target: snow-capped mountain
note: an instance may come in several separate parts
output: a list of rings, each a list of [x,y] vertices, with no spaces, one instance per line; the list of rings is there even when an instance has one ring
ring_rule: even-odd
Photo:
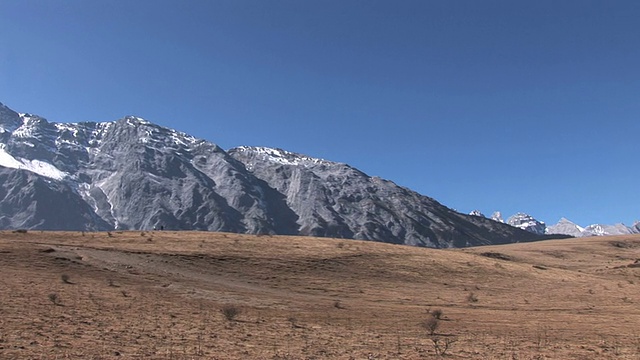
[[[508,218],[506,223],[510,225],[536,234],[559,235],[566,235],[576,237],[598,236],[619,235],[631,234],[636,233],[640,233],[640,222],[636,222],[630,227],[620,223],[612,225],[595,224],[584,227],[578,225],[563,217],[555,224],[547,227],[545,223],[536,219],[530,215],[523,213],[518,213]],[[492,216],[492,220],[500,222],[504,222],[500,212],[495,212]],[[476,211],[476,214],[481,214],[480,212]]]
[[[53,123],[34,115],[17,113],[0,103],[0,228],[79,230],[140,229],[205,230],[260,234],[293,234],[350,238],[432,247],[455,247],[539,240],[543,237],[480,217],[461,214],[427,197],[383,179],[372,177],[348,165],[315,158],[278,149],[255,147],[240,147],[225,151],[213,143],[131,116],[113,122]]]
[[[517,213],[507,219],[507,224],[536,234],[545,234],[546,224],[534,218],[530,215],[523,213]]]
[[[546,233],[549,234],[559,234],[570,235],[576,237],[598,236],[619,235],[623,235],[636,233],[640,233],[640,223],[636,222],[633,226],[629,227],[620,223],[612,225],[594,224],[584,227],[578,225],[565,218],[561,218],[557,224],[548,227]]]
[[[520,212],[513,215],[507,219],[506,224],[535,234],[541,235],[545,234],[546,224],[536,219],[533,216]],[[501,223],[505,223],[505,222],[500,211],[496,211],[491,215],[491,220]],[[485,217],[479,210],[474,210],[470,215],[480,216]]]

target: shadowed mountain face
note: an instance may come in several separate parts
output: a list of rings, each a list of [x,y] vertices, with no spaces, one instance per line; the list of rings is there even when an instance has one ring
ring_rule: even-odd
[[[294,234],[361,239],[430,247],[456,247],[538,240],[542,237],[484,218],[460,214],[427,197],[379,178],[369,176],[347,165],[309,157],[276,149],[244,147],[224,151],[215,144],[133,117],[105,123],[50,123],[38,116],[18,114],[0,103],[0,228],[19,228],[73,230],[148,229],[158,228],[186,230],[204,230],[259,234]]]

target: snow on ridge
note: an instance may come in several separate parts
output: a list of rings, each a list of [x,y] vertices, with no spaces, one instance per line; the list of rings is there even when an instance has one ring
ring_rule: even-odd
[[[194,144],[198,142],[199,140],[193,136],[188,134],[171,129],[170,131],[170,135],[171,139],[176,145],[189,146]]]
[[[153,124],[143,118],[135,116],[126,116],[125,118],[128,125],[134,126],[143,125],[148,125]]]
[[[7,152],[2,144],[0,144],[0,166],[10,168],[26,170],[40,175],[46,177],[57,180],[62,180],[69,176],[69,174],[60,170],[52,164],[39,160],[30,160],[19,158],[15,158]]]
[[[261,147],[240,146],[241,147],[234,148],[239,151],[248,152],[252,152],[260,155],[266,160],[284,165],[300,165],[323,164],[332,164],[332,162],[323,159],[311,157],[296,153],[291,152],[277,148]]]

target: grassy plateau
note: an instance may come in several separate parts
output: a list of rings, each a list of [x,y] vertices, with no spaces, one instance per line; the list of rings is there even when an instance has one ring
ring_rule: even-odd
[[[197,232],[76,232],[0,231],[0,359],[490,359],[640,359],[640,236],[597,237],[461,249],[439,250],[351,240]]]

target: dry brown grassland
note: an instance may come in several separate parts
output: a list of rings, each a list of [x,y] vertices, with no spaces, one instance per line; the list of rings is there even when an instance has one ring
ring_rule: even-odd
[[[0,359],[427,359],[432,358],[465,359],[640,359],[640,236],[588,238],[452,250],[434,250],[361,241],[198,232],[126,232],[94,233],[29,231],[25,233],[0,232]]]

